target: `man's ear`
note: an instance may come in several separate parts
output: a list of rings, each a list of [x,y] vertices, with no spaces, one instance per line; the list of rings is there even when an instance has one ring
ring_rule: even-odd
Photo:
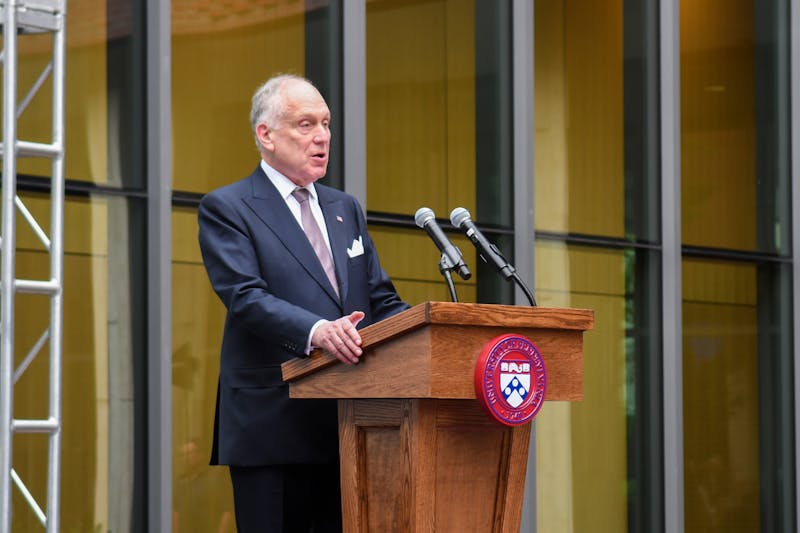
[[[274,151],[274,143],[272,139],[272,130],[265,124],[262,123],[257,125],[256,130],[256,135],[263,149],[271,152]]]

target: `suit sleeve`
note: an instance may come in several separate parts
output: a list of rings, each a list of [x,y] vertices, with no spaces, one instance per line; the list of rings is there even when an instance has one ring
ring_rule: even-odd
[[[228,313],[226,329],[243,329],[269,343],[276,345],[297,355],[304,355],[307,339],[312,326],[323,317],[274,296],[261,273],[253,235],[239,212],[226,197],[212,193],[203,198],[198,209],[199,241],[203,261],[213,288],[227,309]]]

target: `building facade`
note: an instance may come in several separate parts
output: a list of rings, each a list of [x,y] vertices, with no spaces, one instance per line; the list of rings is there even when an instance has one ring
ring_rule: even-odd
[[[585,336],[583,402],[547,402],[536,418],[531,446],[522,530],[526,532],[790,532],[798,530],[797,366],[800,320],[800,151],[800,6],[790,0],[583,0],[285,0],[70,0],[67,5],[66,154],[61,522],[63,531],[234,531],[228,471],[208,466],[224,308],[208,283],[197,245],[196,207],[204,193],[249,174],[259,161],[248,122],[250,96],[270,75],[288,71],[308,77],[320,88],[332,111],[333,146],[327,182],[360,198],[384,266],[406,302],[450,299],[438,269],[439,252],[412,220],[416,209],[427,205],[445,223],[453,207],[464,207],[534,289],[539,306],[594,309],[596,324]],[[527,305],[527,299],[480,260],[467,239],[453,234],[475,276],[455,284],[461,301]],[[46,447],[36,434],[15,437],[13,464],[39,501],[45,501]],[[48,399],[41,394],[47,362],[35,361],[15,388],[15,417],[39,417]],[[32,211],[43,211],[49,169],[23,159],[18,166],[18,192]],[[16,338],[21,358],[40,332],[44,303],[34,297],[17,302]],[[40,70],[48,36],[20,38],[19,85],[30,85]],[[16,267],[22,277],[38,275],[42,255],[34,237],[19,230]],[[47,104],[25,111],[18,136],[35,139],[50,131]],[[32,531],[41,526],[16,492],[12,499],[12,531]]]

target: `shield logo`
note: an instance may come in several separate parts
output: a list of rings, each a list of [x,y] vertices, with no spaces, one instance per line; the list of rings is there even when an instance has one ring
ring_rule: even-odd
[[[513,408],[519,407],[526,399],[530,390],[531,377],[530,372],[530,365],[526,364],[514,365],[520,372],[501,372],[499,377],[500,379],[500,389],[503,397],[508,404]]]

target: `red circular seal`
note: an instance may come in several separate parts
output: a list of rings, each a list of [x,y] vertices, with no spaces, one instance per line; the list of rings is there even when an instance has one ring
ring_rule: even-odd
[[[478,400],[494,419],[507,426],[517,426],[527,423],[535,417],[541,407],[544,400],[546,387],[546,372],[543,358],[533,342],[523,336],[515,334],[505,334],[491,340],[483,348],[476,363],[474,378],[475,389]]]

